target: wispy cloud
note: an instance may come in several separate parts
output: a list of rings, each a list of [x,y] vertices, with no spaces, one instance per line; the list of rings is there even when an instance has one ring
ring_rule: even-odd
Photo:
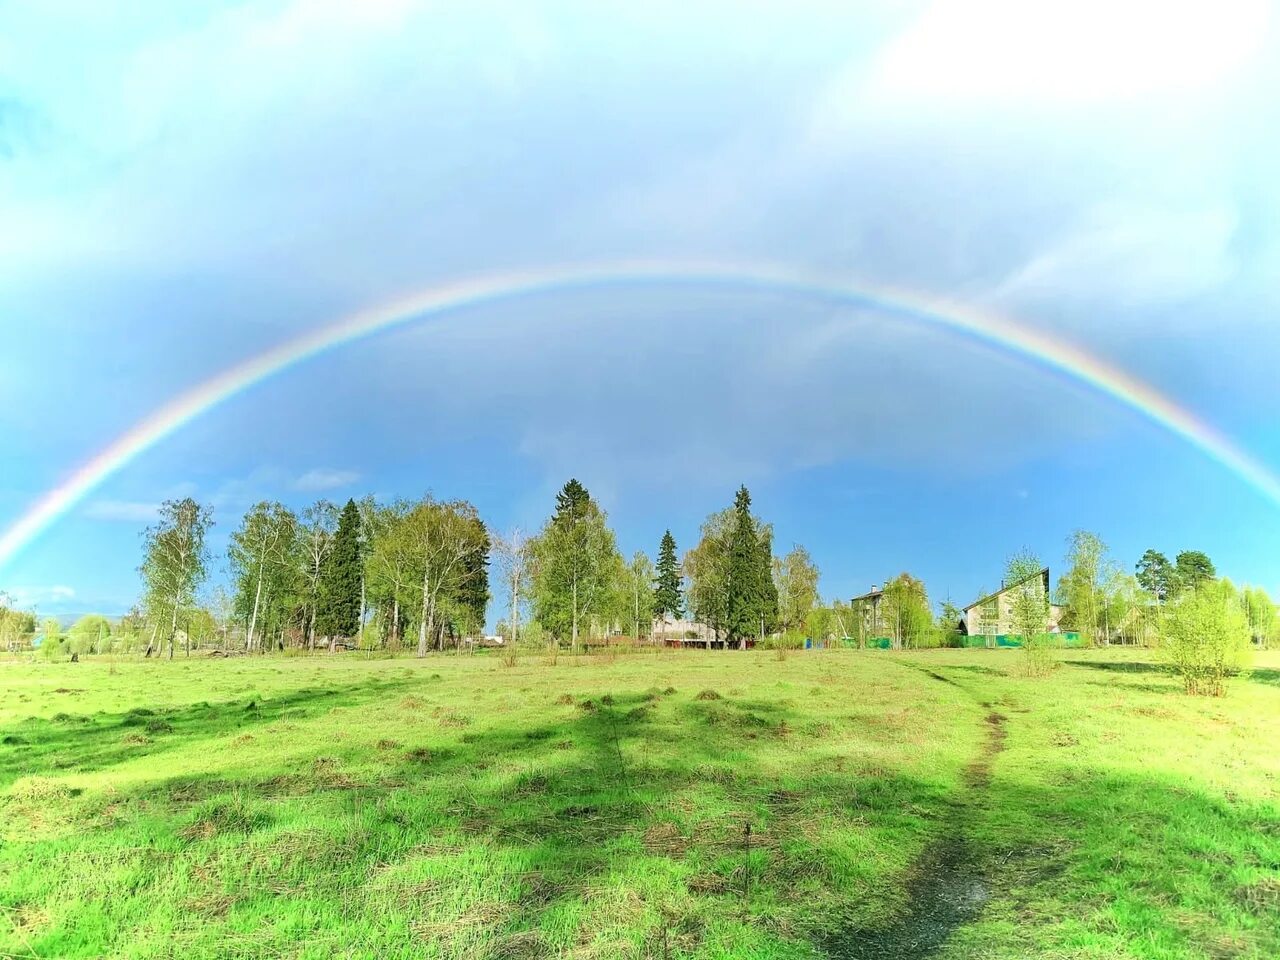
[[[357,471],[326,468],[313,468],[295,479],[292,485],[296,490],[306,492],[314,492],[335,489],[349,486],[361,478],[361,474]]]
[[[54,604],[73,599],[76,595],[75,589],[67,585],[59,584],[48,586],[15,586],[7,592],[13,604],[19,608],[27,608],[50,604]]]
[[[107,499],[100,499],[89,502],[84,509],[84,515],[95,520],[127,522],[147,522],[155,519],[160,505],[153,502]]]

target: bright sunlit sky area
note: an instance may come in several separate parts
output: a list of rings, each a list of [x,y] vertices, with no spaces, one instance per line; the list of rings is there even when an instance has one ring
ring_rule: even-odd
[[[1145,383],[1273,475],[1280,471],[1280,15],[1267,0],[1062,2],[692,3],[131,2],[0,3],[0,534],[115,439],[198,383],[283,342],[348,316],[468,278],[628,261],[764,266],[1013,324]],[[0,564],[0,588],[44,613],[123,612],[138,596],[139,534],[163,499],[190,495],[214,505],[213,574],[220,579],[227,537],[252,502],[423,495],[469,498],[496,529],[541,526],[563,481],[576,475],[608,511],[623,552],[655,552],[664,528],[691,548],[702,520],[746,482],[781,551],[803,543],[822,570],[822,597],[852,597],[906,569],[925,580],[932,600],[965,603],[998,582],[1007,555],[1027,546],[1057,570],[1072,529],[1096,530],[1129,570],[1146,548],[1203,550],[1234,580],[1280,589],[1280,505],[1261,484],[1096,387],[1017,352],[891,311],[753,283],[704,285],[648,279],[493,299],[400,325],[290,366],[201,413],[123,463]]]

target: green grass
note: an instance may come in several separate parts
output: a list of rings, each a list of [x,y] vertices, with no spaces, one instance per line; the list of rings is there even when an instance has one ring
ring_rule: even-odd
[[[1280,656],[1268,655],[1221,700],[1189,699],[1162,669],[1135,651],[1063,651],[1064,666],[1046,681],[1020,678],[1016,651],[941,651],[896,655],[885,652],[677,652],[597,658],[524,659],[511,668],[488,656],[369,660],[349,656],[304,658],[0,664],[0,956],[97,957],[784,958],[841,956],[852,932],[888,927],[921,889],[914,863],[946,836],[961,833],[990,894],[978,917],[952,934],[938,957],[1177,958],[1280,957]],[[965,772],[991,742],[989,711],[1003,715],[1006,738],[986,781],[972,785]]]

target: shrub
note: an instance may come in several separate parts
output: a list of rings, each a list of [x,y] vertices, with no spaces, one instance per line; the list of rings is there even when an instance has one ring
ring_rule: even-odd
[[[803,649],[806,638],[804,633],[796,631],[789,631],[777,635],[766,637],[762,645],[763,649],[782,650],[796,650]]]
[[[1229,586],[1219,582],[1210,582],[1182,595],[1168,610],[1164,622],[1162,650],[1165,656],[1182,679],[1187,693],[1221,697],[1225,692],[1225,679],[1243,668],[1249,655],[1250,631],[1247,617],[1236,601]]]
[[[67,638],[62,636],[54,637],[46,636],[37,651],[43,659],[52,660],[60,659],[70,654]]]

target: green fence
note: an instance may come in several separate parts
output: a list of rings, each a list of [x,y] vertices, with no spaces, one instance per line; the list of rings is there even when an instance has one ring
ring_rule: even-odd
[[[981,648],[991,646],[998,648],[1017,648],[1023,646],[1023,637],[1019,635],[1010,635],[1003,634],[994,636],[974,635],[967,635],[962,638],[962,646],[969,648]],[[1083,647],[1085,643],[1078,632],[1070,631],[1061,633],[1043,635],[1051,647]]]

